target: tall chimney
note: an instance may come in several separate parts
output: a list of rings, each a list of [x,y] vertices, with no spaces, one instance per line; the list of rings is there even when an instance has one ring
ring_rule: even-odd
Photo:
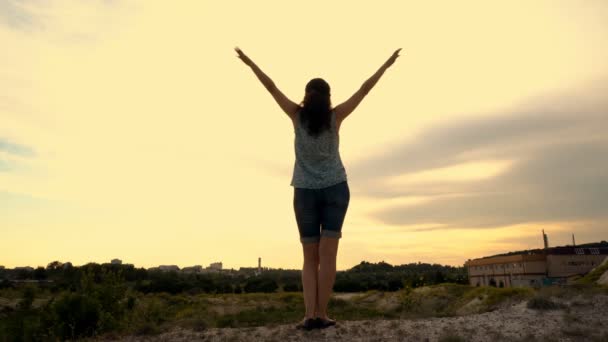
[[[548,249],[548,238],[544,231],[544,229],[542,230],[544,245],[544,249]]]
[[[261,257],[259,257],[258,260],[258,271],[261,272]]]
[[[575,238],[573,233],[572,236],[572,245],[575,246],[576,246],[575,242]]]

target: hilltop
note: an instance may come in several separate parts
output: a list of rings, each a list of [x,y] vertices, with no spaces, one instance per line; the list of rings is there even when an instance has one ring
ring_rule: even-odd
[[[152,330],[130,335],[114,335],[89,340],[97,342],[115,340],[128,342],[143,341],[336,341],[473,341],[608,341],[608,288],[578,286],[570,288],[518,289],[474,288],[464,285],[445,284],[418,288],[410,291],[386,292],[371,291],[363,294],[337,294],[331,302],[336,318],[340,318],[337,327],[307,332],[298,331],[292,326],[298,316],[285,309],[298,300],[290,295],[274,297],[266,295],[242,302],[226,297],[212,299],[214,310],[224,313],[224,318],[215,325],[211,325],[203,320],[177,323],[164,331]],[[277,314],[283,309],[289,323]]]

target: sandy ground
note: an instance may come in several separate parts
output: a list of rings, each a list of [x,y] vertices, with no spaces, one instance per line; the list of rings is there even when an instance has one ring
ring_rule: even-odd
[[[508,305],[494,311],[480,314],[453,317],[401,320],[343,321],[335,327],[307,332],[296,330],[294,324],[248,328],[226,328],[222,329],[212,328],[199,332],[177,329],[155,336],[130,336],[112,340],[127,341],[284,341],[446,341],[593,341],[608,341],[608,296],[600,295],[591,298],[575,298],[563,303],[565,309],[540,311],[528,309],[525,301]]]

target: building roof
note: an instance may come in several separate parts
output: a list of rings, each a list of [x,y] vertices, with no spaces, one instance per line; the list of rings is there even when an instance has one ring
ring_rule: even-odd
[[[470,260],[465,262],[465,266],[475,266],[492,264],[503,263],[527,262],[534,261],[541,261],[546,260],[546,254],[536,254],[520,253],[522,254],[505,255],[501,255],[481,258]]]
[[[545,260],[547,255],[608,255],[608,244],[605,240],[599,243],[590,243],[578,246],[562,246],[552,247],[545,249],[535,249],[499,254],[492,256],[484,257],[471,260],[465,262],[465,265],[472,266],[502,263]]]
[[[568,247],[557,247],[549,248],[548,254],[552,254],[552,255],[556,254],[561,255],[565,254],[588,255],[608,255],[608,248],[600,247],[590,247],[592,248],[567,246]]]

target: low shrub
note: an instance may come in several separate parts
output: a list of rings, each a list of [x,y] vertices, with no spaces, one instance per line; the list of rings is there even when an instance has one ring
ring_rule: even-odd
[[[563,305],[555,302],[549,298],[544,296],[534,296],[534,297],[530,299],[527,303],[527,307],[530,309],[539,310],[556,310],[560,309],[564,307]]]

